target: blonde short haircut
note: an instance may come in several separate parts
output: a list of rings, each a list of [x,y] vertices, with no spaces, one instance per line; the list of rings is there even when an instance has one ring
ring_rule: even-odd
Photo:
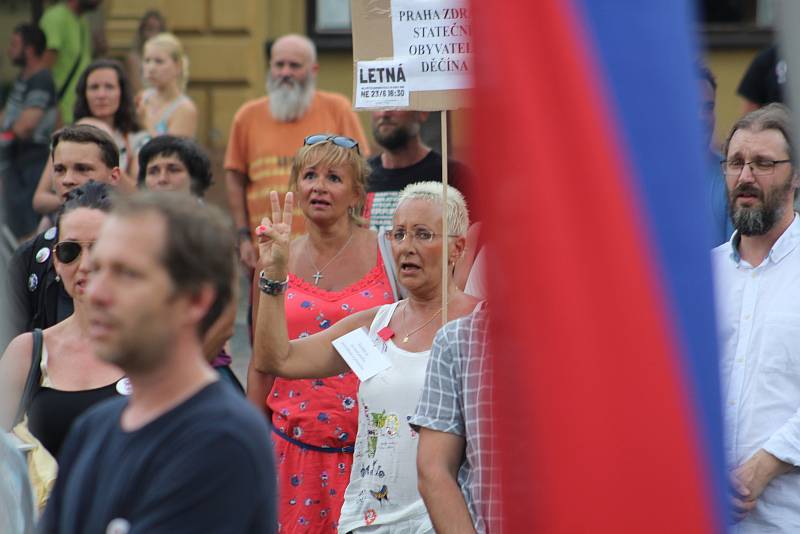
[[[189,77],[189,58],[185,53],[182,44],[178,38],[172,33],[165,32],[158,34],[146,41],[145,46],[145,50],[149,46],[157,46],[165,49],[167,53],[180,67],[178,85],[181,90],[185,92]]]
[[[332,141],[328,140],[310,145],[304,145],[296,154],[293,160],[289,181],[289,191],[297,192],[297,186],[300,174],[304,168],[322,165],[329,167],[347,167],[352,171],[353,187],[357,196],[357,202],[350,214],[350,218],[358,225],[364,225],[365,221],[361,215],[366,203],[366,196],[367,180],[370,173],[370,168],[365,158],[354,148],[347,148],[335,145]]]
[[[469,217],[465,199],[458,190],[448,185],[447,194],[447,233],[456,236],[465,236],[469,225]],[[439,182],[428,181],[409,184],[401,192],[398,201],[397,208],[406,200],[419,199],[441,204],[443,199],[443,184]]]

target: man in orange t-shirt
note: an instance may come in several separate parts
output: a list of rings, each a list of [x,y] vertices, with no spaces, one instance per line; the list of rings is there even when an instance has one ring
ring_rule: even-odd
[[[304,36],[292,34],[281,37],[272,45],[267,87],[269,95],[245,103],[238,111],[232,123],[225,159],[225,176],[230,206],[239,234],[241,260],[252,269],[255,265],[257,253],[252,241],[251,231],[269,211],[268,194],[271,189],[286,193],[293,156],[302,145],[305,137],[312,134],[327,133],[351,137],[358,141],[362,155],[368,155],[368,147],[362,127],[347,98],[342,95],[316,90],[315,83],[318,68],[314,43]],[[301,213],[295,212],[293,234],[304,233],[304,223]]]

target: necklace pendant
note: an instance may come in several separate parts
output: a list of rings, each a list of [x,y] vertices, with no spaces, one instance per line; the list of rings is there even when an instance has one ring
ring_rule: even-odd
[[[404,337],[402,341],[405,343],[407,343],[409,339],[409,336],[405,336],[407,337]]]
[[[315,286],[318,286],[320,279],[324,277],[324,275],[320,274],[322,273],[318,271],[313,275],[314,281]]]

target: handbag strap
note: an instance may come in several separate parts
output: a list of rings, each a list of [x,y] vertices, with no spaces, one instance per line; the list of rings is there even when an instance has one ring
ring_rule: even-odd
[[[80,33],[79,40],[80,40],[78,56],[69,73],[63,85],[59,90],[57,94],[57,100],[62,100],[75,76],[82,61],[83,57],[83,45],[85,37],[85,30],[82,22],[79,26]]]
[[[25,386],[21,397],[20,402],[14,421],[14,426],[24,418],[33,396],[39,388],[41,380],[41,364],[43,344],[43,335],[42,330],[37,328],[33,330],[33,344],[31,364],[26,380]]]

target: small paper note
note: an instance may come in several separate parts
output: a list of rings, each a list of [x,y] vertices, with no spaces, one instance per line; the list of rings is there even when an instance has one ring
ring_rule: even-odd
[[[357,68],[355,108],[359,109],[382,108],[407,108],[409,104],[409,93],[402,63],[391,60],[378,60],[374,61],[357,61]]]
[[[359,328],[333,341],[333,345],[345,361],[362,382],[391,367],[391,362],[387,355],[376,348],[364,328]]]

